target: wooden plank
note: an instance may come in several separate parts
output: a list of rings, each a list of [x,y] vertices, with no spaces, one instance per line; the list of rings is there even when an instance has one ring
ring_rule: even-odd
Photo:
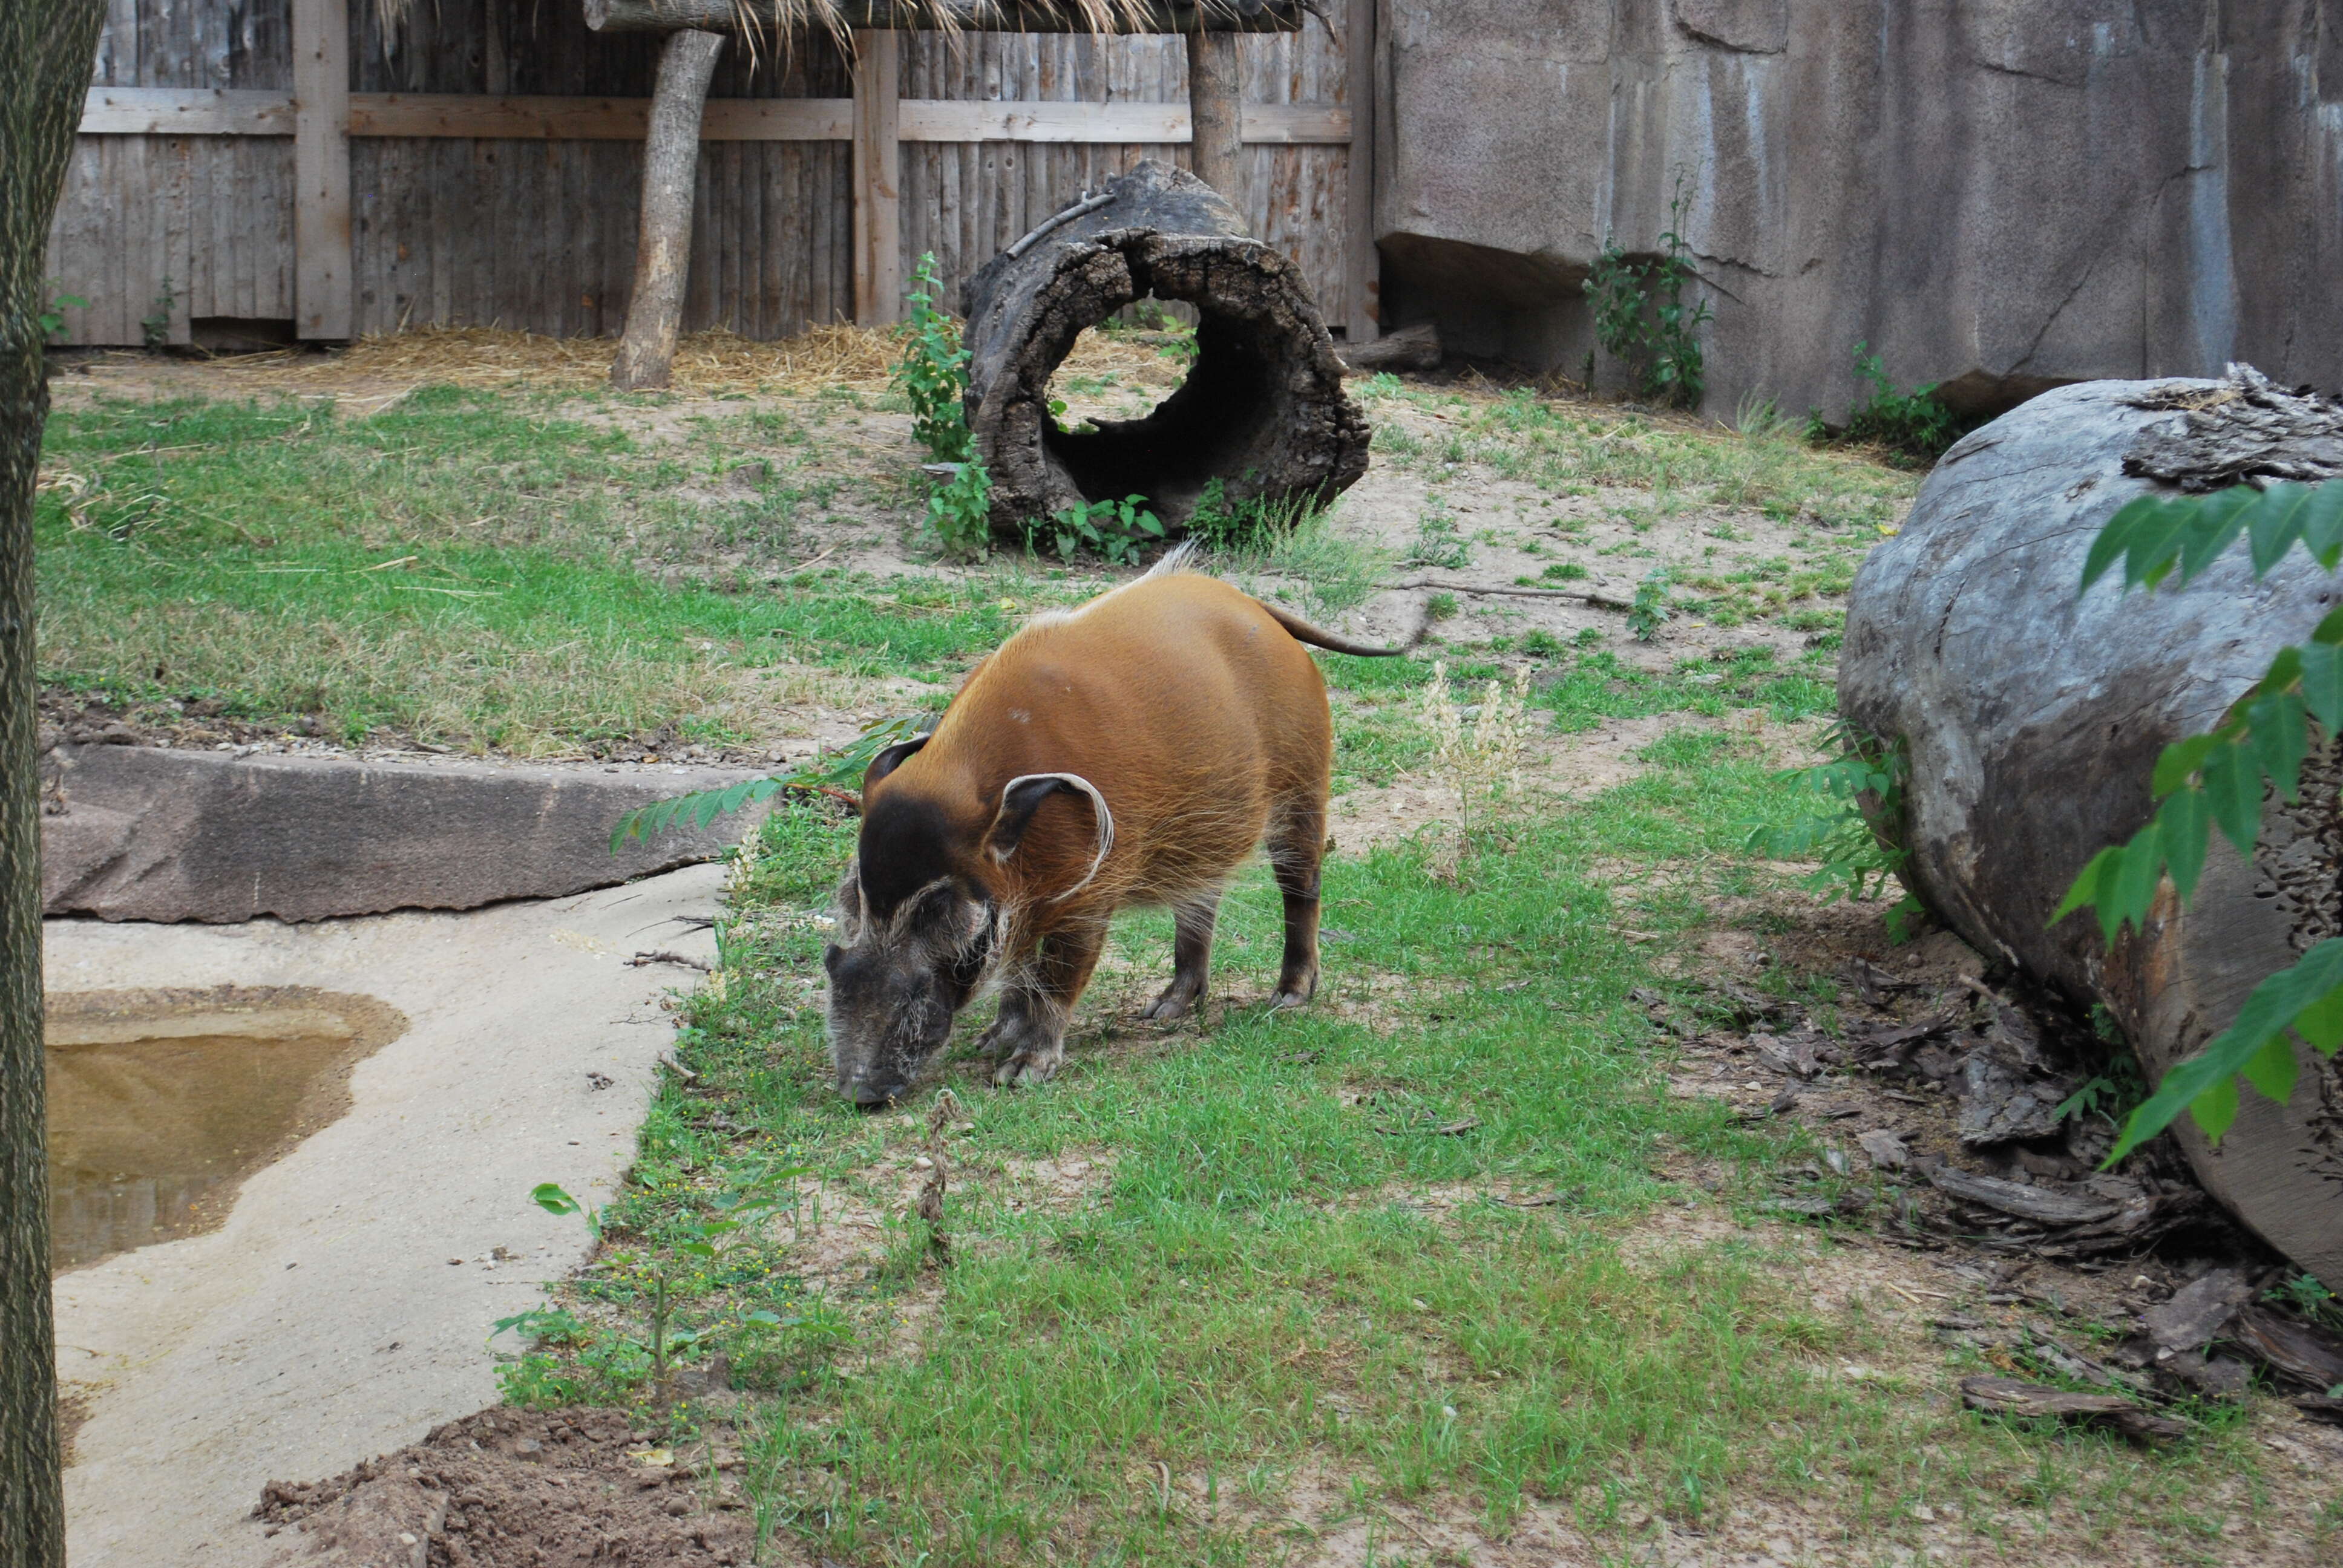
[[[352,317],[352,247],[348,137],[349,119],[347,8],[343,0],[292,0],[295,68],[297,200],[295,215],[297,330],[302,338],[337,339],[350,337]]]
[[[649,98],[398,94],[359,94],[351,95],[351,135],[377,136],[534,138],[561,140],[641,140],[647,131]],[[704,107],[702,141],[843,141],[852,139],[851,99],[709,99]]]
[[[859,325],[884,325],[899,319],[902,289],[900,258],[900,41],[894,31],[857,33],[854,108],[854,310]]]
[[[443,94],[347,94],[347,136],[580,140],[640,140],[648,124],[649,99]],[[1188,108],[1182,103],[912,99],[900,101],[899,140],[918,142],[1182,143],[1192,138]],[[301,100],[277,94],[224,90],[92,88],[80,131],[85,135],[298,136]],[[709,99],[701,128],[704,141],[847,141],[854,136],[854,99]],[[1249,104],[1242,123],[1246,144],[1341,146],[1353,138],[1353,109],[1332,104]]]
[[[1351,112],[1352,132],[1346,160],[1346,225],[1343,273],[1346,305],[1343,320],[1346,338],[1354,345],[1373,342],[1380,334],[1380,266],[1373,211],[1376,134],[1374,109],[1376,0],[1347,0],[1344,88]]]
[[[295,136],[295,100],[288,95],[262,91],[97,86],[88,89],[79,132],[85,135],[238,136]]]

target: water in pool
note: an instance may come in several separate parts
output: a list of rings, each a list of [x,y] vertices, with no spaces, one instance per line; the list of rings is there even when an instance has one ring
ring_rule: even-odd
[[[46,1050],[54,1265],[61,1272],[137,1247],[201,1232],[223,1221],[243,1181],[348,1109],[347,1075],[357,1061],[406,1030],[405,1017],[372,998],[297,988],[221,988],[201,990],[55,993],[48,1000]]]

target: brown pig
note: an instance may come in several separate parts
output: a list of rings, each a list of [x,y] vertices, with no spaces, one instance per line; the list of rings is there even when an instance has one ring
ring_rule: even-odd
[[[1178,1019],[1203,994],[1217,905],[1230,877],[1263,841],[1284,902],[1284,956],[1272,1008],[1304,1004],[1318,983],[1319,879],[1332,746],[1324,682],[1303,644],[1368,657],[1400,652],[1347,642],[1186,567],[1182,550],[1147,575],[1071,611],[1039,616],[970,673],[931,734],[880,751],[864,777],[859,851],[838,891],[836,942],[827,948],[830,1037],[840,1092],[866,1106],[899,1098],[947,1040],[954,1016],[990,981],[1001,987],[1000,1015],[985,1034],[999,1086],[1041,1084],[1061,1067],[1067,1022],[1098,961],[1111,915],[1131,905],[1167,905],[1176,912],[1174,976],[1145,1016]]]

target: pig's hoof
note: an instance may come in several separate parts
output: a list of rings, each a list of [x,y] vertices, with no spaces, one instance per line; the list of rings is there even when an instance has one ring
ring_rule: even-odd
[[[1186,1017],[1192,1011],[1197,992],[1176,980],[1141,1014],[1143,1020],[1172,1021]]]
[[[1050,1081],[1063,1062],[1063,1048],[1056,1047],[1045,1051],[1031,1049],[1020,1050],[999,1064],[993,1072],[993,1081],[998,1088],[1036,1087]]]
[[[1310,990],[1297,990],[1287,988],[1280,988],[1271,998],[1268,1004],[1268,1010],[1274,1011],[1302,1008],[1308,1005],[1314,991],[1314,987]]]

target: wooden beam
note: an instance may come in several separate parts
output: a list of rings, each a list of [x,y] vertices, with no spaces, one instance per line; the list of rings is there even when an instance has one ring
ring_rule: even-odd
[[[1272,32],[1298,30],[1310,15],[1299,0],[1121,0],[1104,28],[1094,27],[1079,8],[1064,0],[831,0],[829,18],[812,17],[814,26],[833,25],[850,30],[930,31],[935,30],[1047,33],[1190,34],[1199,31]],[[775,0],[584,0],[583,14],[589,29],[598,32],[666,32],[679,29],[737,30],[747,22],[767,30],[806,23],[805,7],[776,5]]]
[[[491,137],[565,140],[640,140],[648,131],[649,99],[455,95],[352,95],[352,136],[399,137]],[[842,99],[710,99],[706,106],[700,132],[702,141],[844,141],[851,138],[851,100]]]
[[[639,141],[646,134],[651,100],[645,98],[352,93],[347,96],[350,137],[493,138]],[[1061,144],[1182,144],[1192,137],[1189,106],[1181,102],[905,100],[899,105],[899,141],[952,143],[991,141]],[[79,131],[83,135],[296,136],[297,100],[282,95],[207,89],[95,89]],[[702,123],[701,140],[755,142],[850,141],[853,137],[853,99],[709,99]],[[1243,109],[1242,134],[1246,144],[1343,145],[1353,137],[1353,111],[1348,105],[1257,103]]]
[[[1347,0],[1345,12],[1346,88],[1349,110],[1346,199],[1348,217],[1344,260],[1346,341],[1353,346],[1373,343],[1380,335],[1380,263],[1373,208],[1374,194],[1377,0]]]
[[[185,136],[191,135],[294,136],[297,132],[294,98],[280,93],[244,90],[95,87],[88,90],[78,134]]]
[[[885,325],[899,319],[902,290],[900,251],[900,38],[894,31],[859,32],[854,35],[853,238],[854,297],[857,324],[867,326]]]
[[[1241,216],[1251,212],[1243,191],[1242,159],[1244,106],[1238,39],[1228,34],[1197,33],[1187,37],[1187,81],[1192,125],[1191,169],[1198,178],[1222,195]]]
[[[292,0],[291,30],[294,56],[296,202],[295,210],[295,304],[297,335],[304,339],[344,339],[351,335],[353,318],[347,11],[346,0]]]

